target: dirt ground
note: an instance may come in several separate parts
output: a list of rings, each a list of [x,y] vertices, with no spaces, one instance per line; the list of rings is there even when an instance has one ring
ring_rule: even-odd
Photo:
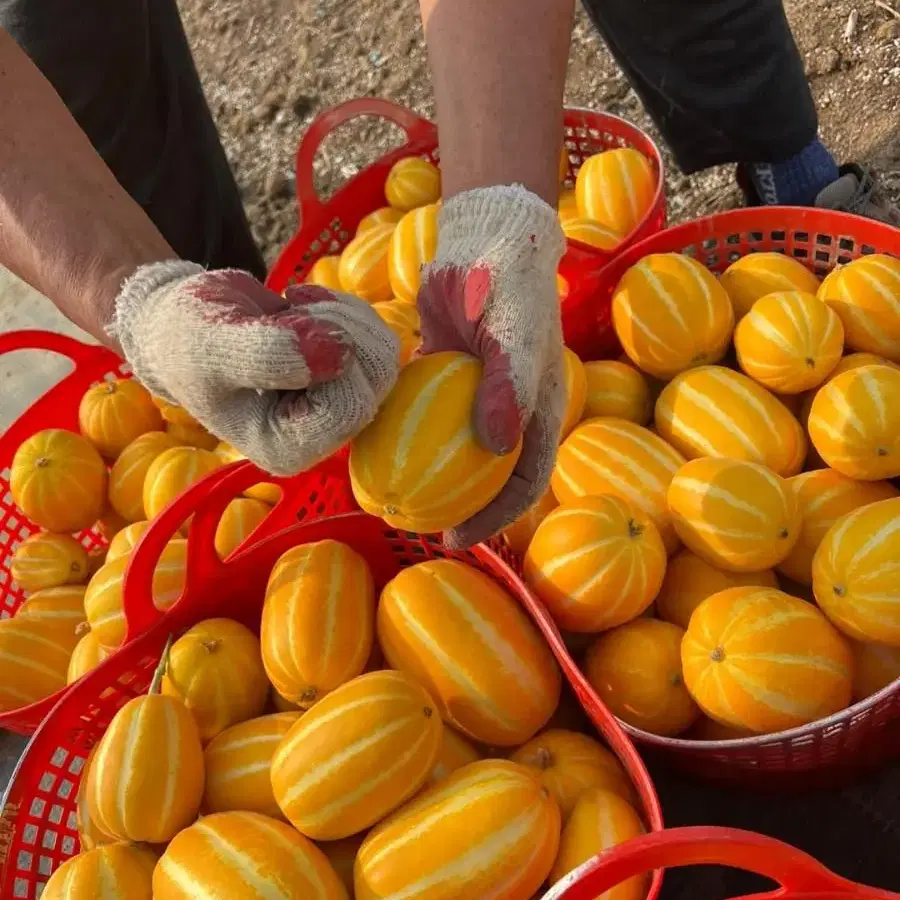
[[[416,0],[235,0],[178,0],[212,110],[237,176],[257,239],[270,261],[295,230],[293,157],[299,137],[316,114],[336,103],[363,95],[388,97],[426,116],[434,115],[430,83]],[[897,127],[900,104],[900,0],[785,0],[821,115],[822,137],[841,160],[854,159],[876,166],[893,194],[900,195],[900,134]],[[641,105],[583,12],[579,11],[574,30],[566,96],[568,104],[611,111],[652,130]],[[393,131],[370,120],[357,127],[349,126],[327,141],[316,165],[319,188],[328,193],[396,140]],[[739,198],[730,170],[719,169],[686,179],[668,158],[669,221],[678,221],[738,204]]]

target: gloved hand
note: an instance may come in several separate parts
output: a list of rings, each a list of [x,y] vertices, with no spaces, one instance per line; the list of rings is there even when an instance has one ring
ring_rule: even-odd
[[[398,341],[368,304],[352,296],[309,285],[289,287],[282,299],[248,274],[237,270],[207,271],[194,263],[171,261],[141,267],[123,286],[116,300],[114,318],[107,330],[119,343],[137,378],[155,395],[186,408],[202,425],[270,473],[287,476],[310,467],[340,448],[371,421],[379,405],[395,383],[398,369]]]
[[[483,360],[484,370],[473,413],[476,435],[484,447],[500,455],[512,451],[523,435],[522,451],[513,473],[503,490],[486,508],[444,536],[450,547],[467,547],[494,534],[536,502],[547,487],[554,463],[566,402],[559,303],[555,276],[565,245],[555,209],[521,186],[500,186],[463,192],[444,203],[439,220],[439,243],[434,261],[425,269],[418,299],[424,354],[444,350],[466,351]]]

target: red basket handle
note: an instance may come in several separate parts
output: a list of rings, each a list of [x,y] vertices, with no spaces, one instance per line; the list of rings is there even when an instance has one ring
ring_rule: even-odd
[[[317,153],[324,139],[338,127],[362,116],[376,116],[387,120],[400,127],[407,135],[407,144],[430,140],[436,141],[436,126],[410,110],[390,101],[378,98],[361,98],[351,100],[322,112],[312,122],[301,140],[297,150],[295,167],[296,187],[300,226],[320,212],[324,206],[316,191],[313,180],[313,164]]]
[[[71,359],[77,366],[89,363],[98,363],[115,367],[121,363],[121,359],[112,351],[101,345],[87,344],[75,338],[58,333],[34,329],[7,332],[0,335],[0,355],[21,350],[43,350],[53,352]]]
[[[661,868],[711,864],[743,869],[771,879],[782,886],[782,890],[757,896],[763,898],[817,896],[867,898],[871,900],[900,900],[900,895],[878,889],[861,886],[836,875],[808,854],[770,837],[735,829],[715,827],[685,827],[645,835],[613,848],[573,871],[545,894],[543,900],[593,900],[629,878]]]

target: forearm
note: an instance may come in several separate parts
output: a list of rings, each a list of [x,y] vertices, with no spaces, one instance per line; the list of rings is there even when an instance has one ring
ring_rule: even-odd
[[[104,332],[121,282],[143,263],[171,258],[175,255],[146,214],[121,187],[48,82],[6,32],[0,29],[0,244],[0,262],[51,299],[65,316],[106,344],[111,342]]]
[[[574,9],[574,0],[419,0],[432,71],[440,136],[444,198],[465,190],[497,184],[521,184],[555,206],[558,198],[558,163],[562,137],[562,102]]]

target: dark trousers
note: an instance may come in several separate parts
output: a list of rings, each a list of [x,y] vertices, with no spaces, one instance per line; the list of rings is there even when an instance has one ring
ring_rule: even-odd
[[[251,238],[238,191],[207,106],[174,0],[0,0],[0,23],[27,52],[54,86],[125,189],[141,204],[179,255],[212,267],[239,267],[263,275],[263,261]],[[590,15],[670,146],[680,167],[688,173],[725,162],[776,162],[794,155],[816,136],[816,111],[780,0],[584,0]]]

